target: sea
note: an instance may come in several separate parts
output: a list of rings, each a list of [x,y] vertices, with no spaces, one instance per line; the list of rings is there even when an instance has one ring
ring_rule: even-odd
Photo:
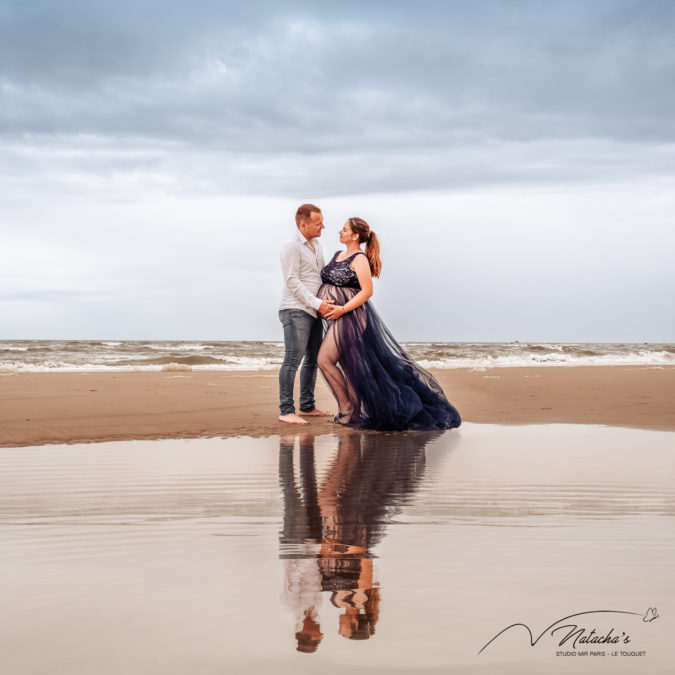
[[[22,372],[208,370],[272,370],[279,367],[283,359],[284,347],[282,342],[266,341],[57,340],[0,340],[0,373]],[[411,357],[424,367],[441,369],[546,366],[648,366],[660,367],[675,365],[675,343],[543,343],[515,342],[403,342],[402,346]]]

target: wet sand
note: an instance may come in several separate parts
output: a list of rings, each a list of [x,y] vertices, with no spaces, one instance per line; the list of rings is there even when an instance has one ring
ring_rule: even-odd
[[[61,443],[168,438],[262,436],[282,432],[288,426],[278,422],[277,371],[195,371],[191,372],[23,373],[0,376],[0,447]],[[675,367],[533,367],[529,368],[458,369],[433,371],[466,422],[507,424],[554,423],[600,424],[660,430],[675,430]],[[317,383],[317,404],[335,414],[336,406],[323,381]],[[315,433],[325,433],[334,430],[329,417],[310,420]]]
[[[443,434],[339,434],[123,442],[0,449],[0,533],[3,544],[0,560],[0,649],[3,671],[13,675],[154,673],[413,673],[596,674],[673,673],[672,653],[675,541],[672,536],[675,511],[673,433],[597,426],[557,425],[502,426],[470,424]],[[379,590],[368,639],[348,639],[341,627],[351,603],[363,613],[361,596],[369,587]],[[586,613],[574,621],[586,631],[631,638],[626,644],[559,643],[571,629],[551,633],[545,628],[575,613]],[[313,653],[299,653],[298,626],[309,607],[322,636]],[[515,627],[491,642],[503,629],[520,621],[542,638],[532,647],[524,627]],[[322,549],[325,537],[344,543],[344,551]],[[368,552],[346,551],[346,544],[363,545]],[[657,609],[658,619],[643,621],[650,607]]]

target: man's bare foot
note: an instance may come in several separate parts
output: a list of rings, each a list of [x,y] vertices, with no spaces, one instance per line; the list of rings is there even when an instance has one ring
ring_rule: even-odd
[[[315,408],[314,410],[307,412],[300,411],[298,414],[301,416],[331,416],[331,413],[326,412],[322,410],[318,409]]]
[[[305,425],[309,423],[297,415],[298,414],[293,413],[292,414],[280,415],[278,419],[283,422],[291,424],[298,424]]]

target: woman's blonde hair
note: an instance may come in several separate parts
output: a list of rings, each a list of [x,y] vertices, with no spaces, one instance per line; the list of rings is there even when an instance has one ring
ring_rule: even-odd
[[[353,217],[348,219],[352,232],[358,234],[360,243],[366,242],[365,253],[368,259],[372,275],[379,278],[382,267],[382,263],[380,257],[380,249],[379,240],[366,221],[357,217]]]

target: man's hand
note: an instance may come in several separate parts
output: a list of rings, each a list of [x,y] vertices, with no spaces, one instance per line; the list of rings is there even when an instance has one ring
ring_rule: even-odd
[[[324,300],[320,306],[318,311],[322,314],[321,315],[325,317],[326,315],[334,309],[335,305]]]

